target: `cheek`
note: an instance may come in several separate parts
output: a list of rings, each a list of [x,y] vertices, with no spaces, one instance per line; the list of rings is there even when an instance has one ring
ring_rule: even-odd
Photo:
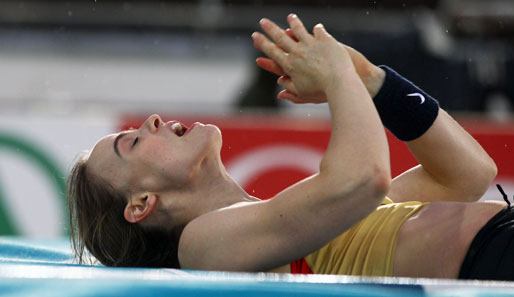
[[[102,178],[109,184],[115,188],[118,189],[124,188],[131,181],[128,181],[130,177],[130,175],[123,174],[123,173],[127,173],[127,171],[125,171],[121,168],[118,167],[116,168],[103,169],[99,175]]]
[[[194,160],[191,160],[192,152],[188,150],[187,154],[179,154],[177,147],[174,151],[166,150],[160,150],[152,149],[147,151],[145,155],[144,165],[146,173],[153,175],[160,180],[170,183],[179,184],[184,183],[187,179],[190,171],[193,166]]]
[[[192,174],[194,168],[190,162],[186,162],[183,160],[179,160],[170,158],[170,159],[162,163],[157,170],[158,174],[158,178],[161,182],[162,186],[166,188],[179,188],[188,183],[191,179]]]

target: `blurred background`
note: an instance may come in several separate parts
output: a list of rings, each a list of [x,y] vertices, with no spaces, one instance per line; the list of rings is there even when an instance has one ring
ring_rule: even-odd
[[[0,2],[0,234],[40,237],[56,237],[66,234],[67,218],[63,179],[81,150],[91,148],[100,137],[140,123],[151,113],[159,113],[167,120],[212,122],[218,124],[224,133],[223,157],[229,171],[249,192],[261,197],[271,197],[280,189],[314,171],[328,139],[329,131],[327,106],[295,105],[276,101],[276,77],[259,70],[253,63],[258,54],[253,48],[250,34],[258,29],[259,18],[268,17],[285,26],[287,13],[296,12],[309,28],[320,22],[339,40],[361,51],[375,64],[388,64],[430,93],[476,137],[495,159],[500,169],[498,180],[510,195],[514,194],[514,160],[511,147],[514,143],[514,0],[420,0],[402,1],[334,0],[312,1],[259,0],[137,1],[106,0],[44,1],[29,0],[5,1]],[[394,175],[415,164],[403,145],[390,137]],[[493,199],[501,198],[494,189],[486,194]]]

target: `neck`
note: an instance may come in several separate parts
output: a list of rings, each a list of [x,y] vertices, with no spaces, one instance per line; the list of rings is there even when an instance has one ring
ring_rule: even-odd
[[[229,176],[224,169],[215,176],[211,176],[207,179],[203,179],[199,182],[202,184],[195,188],[194,195],[201,198],[203,208],[199,215],[205,214],[204,213],[227,207],[236,203],[247,201],[254,201],[258,199],[247,194],[244,190],[233,178]]]
[[[183,191],[177,192],[170,194],[171,199],[171,203],[165,206],[169,210],[174,209],[178,213],[184,216],[184,221],[188,222],[204,214],[242,202],[260,201],[260,199],[249,195],[233,178],[228,175],[218,155],[210,158],[205,158],[193,173],[191,181]]]

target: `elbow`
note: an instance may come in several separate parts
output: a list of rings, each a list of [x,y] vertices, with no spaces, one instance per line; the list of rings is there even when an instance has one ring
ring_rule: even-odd
[[[489,168],[489,177],[490,183],[496,178],[498,173],[498,169],[493,159],[491,158],[490,157]]]
[[[480,186],[478,190],[480,191],[480,196],[482,196],[487,190],[496,177],[498,173],[498,169],[493,159],[489,157],[488,159],[482,167],[480,177],[481,175],[481,182],[477,184],[481,185]]]
[[[360,201],[359,203],[369,204],[371,207],[375,207],[382,202],[384,198],[388,193],[391,187],[391,177],[389,167],[383,167],[376,164],[371,164],[364,166],[360,166],[358,170],[351,172],[353,174],[344,178],[333,179],[334,175],[331,175],[332,184],[335,191],[334,195],[340,197],[350,196],[355,197],[366,197],[366,199]],[[341,183],[341,180],[346,180],[346,183]]]
[[[369,187],[373,194],[372,196],[376,197],[380,203],[383,199],[388,193],[391,187],[392,180],[389,168],[374,167],[370,171],[372,172],[368,179],[368,183]]]
[[[489,187],[493,182],[497,176],[498,172],[498,169],[493,159],[489,157],[487,164],[483,166],[482,173],[482,181],[480,191],[480,199]]]
[[[474,172],[469,178],[467,183],[463,184],[463,188],[460,190],[465,194],[461,197],[467,197],[465,202],[473,202],[481,199],[488,189],[493,182],[497,175],[498,169],[494,161],[490,158],[479,168],[478,172]]]
[[[355,184],[352,190],[355,198],[359,200],[358,203],[362,210],[372,211],[381,204],[391,188],[391,179],[389,170],[386,170],[375,166],[362,171],[363,173],[360,177],[359,181]]]

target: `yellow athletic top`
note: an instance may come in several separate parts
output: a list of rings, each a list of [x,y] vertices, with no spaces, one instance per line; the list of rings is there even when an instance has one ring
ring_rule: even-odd
[[[393,257],[399,231],[403,223],[410,217],[417,213],[426,203],[416,202],[417,201],[399,203],[395,203],[386,197],[382,203],[377,209],[356,225],[333,240],[317,251],[305,257],[305,260],[314,274],[331,274],[348,275],[371,276],[392,276]]]

